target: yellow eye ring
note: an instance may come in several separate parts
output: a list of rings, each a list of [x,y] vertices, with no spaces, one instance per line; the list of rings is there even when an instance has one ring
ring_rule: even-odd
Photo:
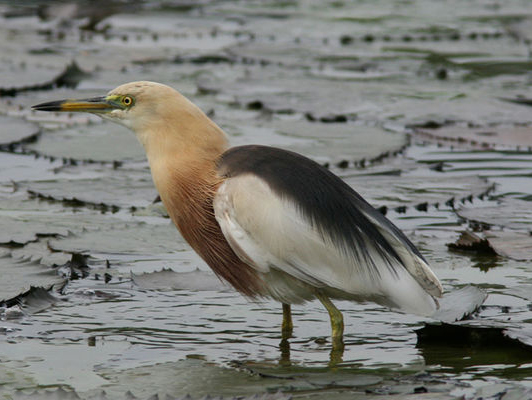
[[[122,100],[122,104],[126,106],[131,106],[133,103],[133,99],[131,97],[127,96],[124,96]]]

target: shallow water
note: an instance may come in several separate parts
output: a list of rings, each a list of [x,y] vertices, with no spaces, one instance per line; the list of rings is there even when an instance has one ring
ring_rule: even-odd
[[[0,4],[0,80],[0,399],[37,398],[47,391],[50,398],[147,398],[151,396],[222,395],[228,398],[265,393],[273,398],[413,398],[532,398],[531,216],[532,114],[525,101],[530,80],[531,5],[524,0],[509,3],[417,1],[407,2],[276,1],[258,2],[142,2],[133,7],[121,3],[84,5],[63,2]],[[316,301],[294,308],[295,335],[288,344],[280,340],[281,307],[273,301],[251,303],[218,281],[172,226],[156,196],[142,148],[130,132],[92,116],[30,112],[30,105],[49,100],[99,95],[124,82],[143,79],[156,80],[180,89],[226,130],[233,144],[262,143],[296,150],[328,166],[401,227],[426,256],[448,293],[440,320],[451,321],[481,300],[467,285],[484,289],[489,296],[478,311],[463,321],[447,324],[393,312],[374,305],[337,301],[346,319],[345,350],[341,363],[331,363],[328,314]],[[446,245],[457,241],[462,230],[475,231],[497,253],[451,252]]]

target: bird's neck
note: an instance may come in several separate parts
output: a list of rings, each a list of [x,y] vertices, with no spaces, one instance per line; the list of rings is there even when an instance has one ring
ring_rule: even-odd
[[[219,276],[228,282],[244,295],[253,297],[263,295],[265,291],[262,280],[254,269],[239,259],[226,240],[216,220],[213,208],[214,197],[222,179],[217,173],[216,162],[228,146],[224,132],[197,108],[189,107],[187,113],[182,113],[175,118],[156,119],[146,130],[136,129],[137,136],[145,148],[150,165],[153,180],[164,204],[172,220],[184,238],[213,270]],[[166,125],[166,121],[172,121],[172,125]]]
[[[225,147],[211,147],[207,149],[189,148],[185,151],[171,151],[159,152],[155,158],[148,155],[153,179],[162,200],[172,220],[181,233],[183,237],[213,270],[219,276],[228,282],[240,292],[245,295],[250,297],[264,295],[265,291],[262,281],[255,270],[238,258],[227,242],[216,220],[213,208],[213,200],[217,190],[222,181],[216,170],[216,163],[219,156],[225,151]]]
[[[226,135],[221,129],[198,109],[194,108],[191,112],[178,114],[177,122],[169,118],[162,118],[151,124],[145,129],[136,130],[137,136],[145,149],[155,185],[165,204],[172,202],[176,210],[186,205],[192,191],[202,190],[201,187],[212,186],[216,181],[215,175],[216,161],[228,146]]]
[[[204,201],[210,201],[212,206],[212,199],[220,181],[216,171],[216,161],[226,148],[212,149],[206,150],[173,148],[169,146],[164,152],[158,152],[156,157],[148,155],[149,162],[153,180],[158,192],[174,223],[179,227],[180,222],[190,214],[191,210],[200,207]]]

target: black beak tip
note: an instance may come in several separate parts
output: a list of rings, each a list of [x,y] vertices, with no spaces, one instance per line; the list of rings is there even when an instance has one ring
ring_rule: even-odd
[[[61,105],[62,105],[64,101],[55,101],[51,102],[46,102],[31,106],[32,110],[41,111],[60,111],[62,110]]]

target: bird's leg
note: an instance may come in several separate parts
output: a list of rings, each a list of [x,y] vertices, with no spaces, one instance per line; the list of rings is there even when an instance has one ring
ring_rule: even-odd
[[[293,330],[293,326],[291,314],[291,308],[290,304],[282,303],[283,311],[282,333],[282,339],[284,340],[289,338],[292,337]]]
[[[344,331],[343,317],[342,313],[337,309],[328,297],[324,294],[318,291],[316,294],[316,296],[325,307],[327,310],[330,316],[332,332],[332,342],[333,350],[343,351],[344,346],[343,339],[343,329]]]

